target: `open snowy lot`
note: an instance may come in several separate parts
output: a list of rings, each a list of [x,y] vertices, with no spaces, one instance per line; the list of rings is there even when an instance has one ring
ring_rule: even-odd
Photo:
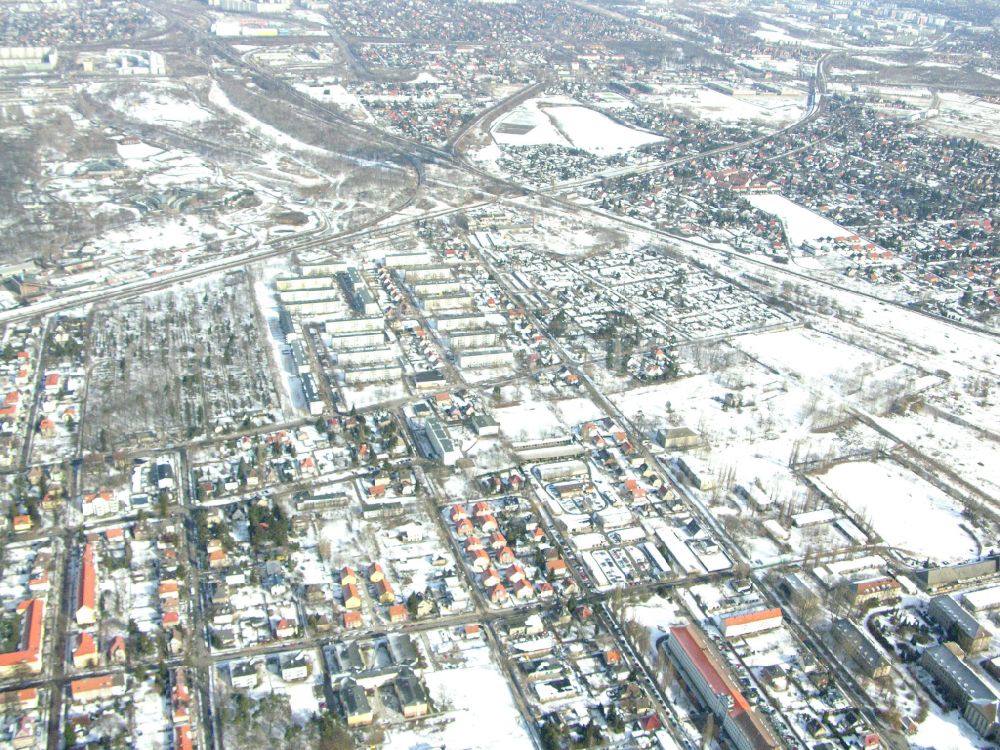
[[[660,136],[627,127],[616,122],[601,112],[579,105],[573,99],[560,98],[556,99],[532,99],[517,107],[494,126],[492,134],[497,144],[517,146],[557,145],[584,150],[596,156],[609,156],[619,154],[637,147],[663,140]]]
[[[874,530],[890,544],[919,558],[943,562],[965,560],[979,553],[976,542],[965,528],[960,504],[938,489],[900,465],[887,461],[874,462],[858,462],[840,463],[816,479],[860,516],[869,520]]]
[[[586,421],[604,416],[593,402],[585,398],[577,398],[560,401],[526,401],[516,405],[499,408],[494,411],[494,417],[500,425],[502,433],[513,440],[529,440],[567,434],[571,428]]]
[[[739,98],[702,86],[682,84],[659,87],[658,93],[642,97],[657,103],[666,110],[686,112],[696,117],[725,122],[753,121],[782,127],[790,124],[800,118],[804,112],[805,94],[800,98],[755,95],[751,98]]]
[[[514,703],[509,684],[497,665],[492,661],[489,648],[480,640],[460,642],[444,631],[430,631],[426,636],[435,661],[448,662],[448,667],[425,671],[422,676],[435,707],[441,713],[415,727],[399,730],[393,729],[386,736],[384,747],[391,750],[421,750],[434,747],[486,750],[497,746],[502,733],[503,746],[512,750],[529,750],[534,746],[523,719]],[[488,706],[489,716],[487,721],[483,721],[482,708]]]
[[[795,247],[799,247],[806,241],[820,242],[834,238],[855,236],[853,232],[840,226],[816,213],[778,194],[760,194],[747,196],[747,201],[763,212],[777,217],[784,227],[789,242]]]
[[[844,342],[832,336],[808,329],[795,329],[742,336],[736,340],[737,346],[765,365],[808,382],[818,383],[864,377],[888,366],[890,362],[877,354]]]

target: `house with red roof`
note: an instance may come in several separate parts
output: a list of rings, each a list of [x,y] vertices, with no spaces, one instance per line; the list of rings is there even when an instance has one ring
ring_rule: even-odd
[[[126,690],[125,677],[120,672],[96,677],[85,678],[74,680],[70,683],[70,692],[72,700],[77,703],[88,703],[98,700],[102,700],[123,695]]]
[[[348,611],[343,613],[342,618],[345,629],[360,629],[363,624],[362,616],[360,612],[356,611]]]
[[[712,644],[697,627],[691,625],[672,627],[666,640],[666,650],[678,668],[681,676],[707,709],[711,711],[726,737],[733,745],[741,750],[776,750],[780,747],[765,719],[756,712],[739,690],[724,660]]]
[[[0,654],[0,676],[5,677],[17,674],[20,670],[25,669],[36,674],[40,672],[42,667],[41,654],[44,632],[44,601],[40,599],[29,599],[18,603],[16,610],[22,617],[22,636],[17,650]]]
[[[82,632],[79,636],[78,646],[73,653],[73,663],[76,668],[81,669],[91,667],[95,667],[99,665],[99,655],[94,638],[89,632]]]
[[[77,624],[82,627],[96,624],[96,587],[97,583],[93,547],[89,542],[83,546],[78,584],[75,617]]]

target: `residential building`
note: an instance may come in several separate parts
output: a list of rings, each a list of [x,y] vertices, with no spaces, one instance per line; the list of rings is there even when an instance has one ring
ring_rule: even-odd
[[[77,594],[77,605],[75,613],[76,622],[81,627],[89,626],[96,624],[96,573],[93,556],[94,554],[92,544],[86,543],[82,551]]]
[[[126,690],[125,677],[120,672],[96,677],[76,679],[70,683],[70,692],[72,700],[79,703],[87,703],[99,700],[103,700],[123,695]]]
[[[956,599],[948,595],[942,595],[931,598],[928,607],[928,617],[944,630],[948,639],[957,642],[966,653],[974,653],[983,650],[988,647],[991,639],[991,634],[975,617],[961,606]]]
[[[877,678],[887,675],[891,670],[890,661],[877,645],[873,642],[852,622],[845,618],[839,618],[833,622],[831,633],[834,639],[855,662],[861,669],[862,673],[871,678]]]
[[[729,669],[721,655],[695,625],[672,627],[665,643],[666,650],[679,669],[682,677],[701,701],[716,717],[724,734],[738,750],[775,750],[779,745],[766,721],[754,710],[736,686]]]

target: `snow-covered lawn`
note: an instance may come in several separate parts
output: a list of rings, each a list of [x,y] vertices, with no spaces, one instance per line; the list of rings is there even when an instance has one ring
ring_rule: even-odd
[[[816,479],[860,516],[869,519],[874,530],[890,544],[917,557],[943,562],[965,560],[979,553],[974,540],[962,526],[964,521],[959,503],[906,468],[888,461],[873,462],[850,462],[837,465]]]
[[[829,238],[854,237],[855,233],[790,200],[779,194],[759,194],[747,196],[748,202],[765,213],[775,216],[783,223],[789,242],[797,248],[807,241],[818,242]]]

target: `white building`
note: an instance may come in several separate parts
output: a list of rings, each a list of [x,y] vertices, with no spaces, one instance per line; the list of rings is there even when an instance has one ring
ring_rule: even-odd
[[[487,348],[485,349],[475,349],[462,352],[458,357],[458,366],[463,369],[482,369],[507,366],[513,366],[515,357],[511,351],[501,348]]]

